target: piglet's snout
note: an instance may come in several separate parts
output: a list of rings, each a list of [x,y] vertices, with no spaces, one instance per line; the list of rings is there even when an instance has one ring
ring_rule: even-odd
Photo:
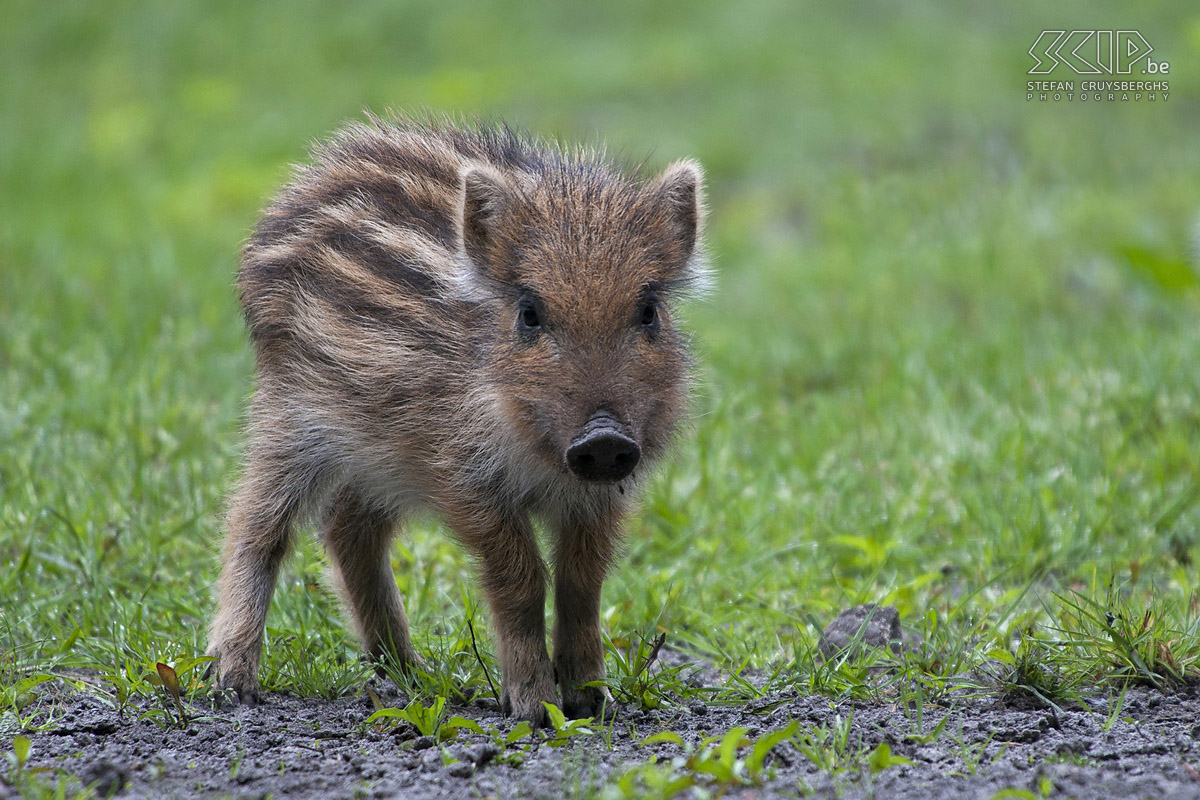
[[[641,453],[638,443],[631,438],[622,424],[608,412],[600,411],[592,415],[579,434],[566,451],[565,457],[568,468],[578,477],[587,481],[610,482],[620,481],[631,474],[639,462]]]

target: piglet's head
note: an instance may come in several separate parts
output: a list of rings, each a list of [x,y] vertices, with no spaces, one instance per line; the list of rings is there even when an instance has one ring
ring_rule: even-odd
[[[507,420],[539,457],[583,482],[619,482],[664,450],[687,406],[689,362],[685,337],[676,325],[679,300],[702,287],[705,277],[701,256],[702,172],[695,162],[678,162],[650,181],[637,181],[580,157],[535,173],[500,170],[483,164],[467,167],[462,176],[461,245],[474,295],[486,298],[490,330],[485,331],[486,366]]]

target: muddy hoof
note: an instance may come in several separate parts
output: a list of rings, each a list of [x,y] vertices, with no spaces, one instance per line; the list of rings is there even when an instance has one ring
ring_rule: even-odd
[[[529,722],[534,729],[551,727],[548,715],[542,701],[528,698],[514,702],[508,693],[504,692],[502,696],[501,707],[502,713],[507,717]],[[551,699],[545,702],[553,702]]]
[[[230,685],[223,685],[214,689],[212,695],[213,706],[217,708],[230,708],[240,706],[252,707],[262,704],[262,699],[257,687],[238,687]]]
[[[593,687],[589,687],[581,690],[571,691],[565,691],[563,701],[563,712],[569,718],[574,719],[589,718],[597,720],[609,721],[617,716],[618,708],[617,704],[607,692],[601,689]]]

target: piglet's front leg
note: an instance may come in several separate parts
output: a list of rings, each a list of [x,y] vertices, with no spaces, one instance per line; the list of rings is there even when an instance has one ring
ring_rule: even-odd
[[[564,713],[572,718],[599,717],[612,712],[614,708],[611,696],[605,688],[586,684],[603,680],[605,676],[604,654],[600,626],[601,589],[612,560],[616,540],[619,534],[619,520],[615,509],[610,513],[597,517],[569,517],[558,524],[555,558],[555,594],[556,616],[554,635],[554,667],[562,692]]]
[[[527,519],[514,519],[507,514],[476,513],[457,515],[451,523],[458,536],[478,561],[483,592],[488,600],[494,625],[503,684],[502,706],[506,714],[528,721],[535,726],[543,726],[548,722],[544,703],[559,704],[553,670],[545,645],[545,568],[538,552],[534,533]]]

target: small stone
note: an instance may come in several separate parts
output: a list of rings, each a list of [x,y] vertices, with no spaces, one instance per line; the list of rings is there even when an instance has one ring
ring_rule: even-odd
[[[1090,746],[1086,739],[1077,738],[1060,741],[1055,747],[1055,752],[1060,756],[1082,755],[1086,753]]]
[[[425,735],[416,738],[413,742],[412,749],[415,750],[425,750],[434,746],[436,742],[433,736]]]
[[[1025,727],[1001,727],[994,729],[994,737],[996,741],[1012,743],[1027,744],[1034,743],[1041,739],[1043,731],[1040,728],[1032,726]]]
[[[460,778],[470,778],[474,773],[475,769],[473,764],[461,761],[450,765],[447,769],[447,773],[453,777]]]
[[[482,766],[488,763],[500,754],[501,750],[499,746],[493,742],[487,742],[470,749],[471,760],[478,766]]]
[[[476,698],[473,702],[473,705],[477,708],[488,711],[497,712],[500,710],[500,705],[493,697],[481,697]]]
[[[874,604],[864,604],[843,611],[826,627],[822,634],[819,649],[824,657],[831,658],[848,649],[858,651],[864,648],[878,648],[887,647],[897,652],[902,642],[902,633],[897,609],[893,606],[878,606]]]
[[[423,772],[435,772],[441,769],[442,763],[442,757],[441,753],[435,750],[430,750],[423,753],[420,760],[420,767]]]

